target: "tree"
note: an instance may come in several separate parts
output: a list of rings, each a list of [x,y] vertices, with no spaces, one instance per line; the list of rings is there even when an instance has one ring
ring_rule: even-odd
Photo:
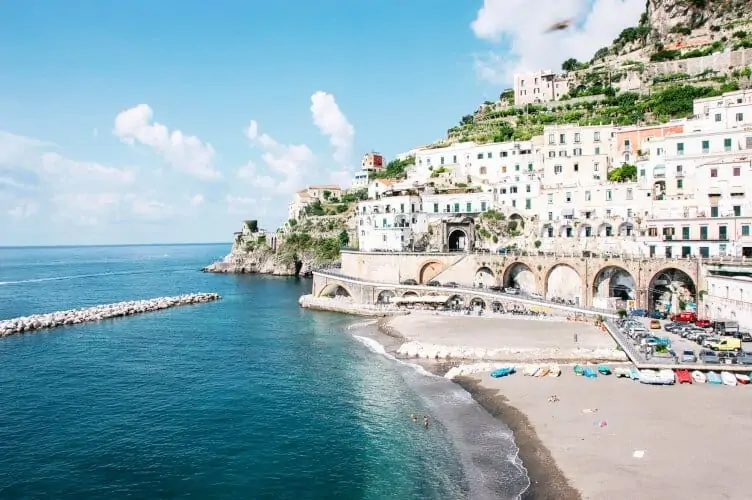
[[[258,224],[257,220],[246,220],[245,223],[250,233],[256,233],[258,230]]]
[[[461,125],[465,125],[474,123],[474,116],[472,115],[467,115],[463,116],[460,122]]]
[[[568,72],[577,70],[581,65],[581,64],[577,59],[573,58],[569,58],[562,63],[562,70],[566,71]]]
[[[331,191],[325,190],[323,192],[323,196],[325,200],[329,200],[332,194]]]
[[[338,237],[340,245],[340,247],[344,248],[348,246],[349,242],[349,236],[347,232],[348,231],[344,229],[339,233]]]
[[[637,167],[634,165],[625,164],[620,167],[615,168],[608,172],[607,179],[612,182],[625,182],[629,181],[634,182],[637,180]]]

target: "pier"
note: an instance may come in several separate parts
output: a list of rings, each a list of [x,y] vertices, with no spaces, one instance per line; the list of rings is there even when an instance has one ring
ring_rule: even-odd
[[[0,337],[69,325],[73,325],[162,310],[179,306],[211,302],[221,299],[219,293],[195,293],[176,296],[155,298],[143,300],[121,302],[90,307],[27,316],[4,320],[0,321]]]

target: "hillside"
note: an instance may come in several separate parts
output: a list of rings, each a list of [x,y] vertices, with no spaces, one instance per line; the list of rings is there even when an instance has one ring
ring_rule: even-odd
[[[619,125],[660,123],[691,115],[693,99],[718,95],[724,92],[751,87],[752,65],[752,11],[747,0],[649,0],[637,26],[624,29],[610,46],[597,49],[590,61],[582,62],[571,58],[564,61],[561,68],[570,81],[570,91],[557,102],[519,107],[513,106],[514,92],[506,89],[495,102],[487,101],[472,114],[464,116],[458,125],[449,129],[446,141],[436,146],[465,141],[483,142],[513,140],[525,140],[542,133],[543,126],[549,124],[573,123],[588,125],[613,123]]]

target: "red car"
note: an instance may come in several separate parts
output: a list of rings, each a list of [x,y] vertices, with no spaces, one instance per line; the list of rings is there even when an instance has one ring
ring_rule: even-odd
[[[671,320],[677,322],[693,322],[697,320],[697,316],[696,313],[689,311],[683,311],[677,314],[671,315]]]
[[[702,328],[708,328],[711,326],[711,322],[709,319],[701,318],[703,319],[698,319],[694,322],[695,326]]]

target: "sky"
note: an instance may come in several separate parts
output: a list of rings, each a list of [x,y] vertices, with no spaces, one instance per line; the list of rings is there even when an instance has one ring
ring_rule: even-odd
[[[379,150],[389,160],[402,151],[440,139],[463,116],[509,87],[515,71],[558,68],[570,57],[588,60],[597,49],[610,43],[624,27],[635,25],[644,8],[645,0],[305,0],[213,0],[132,0],[124,3],[95,0],[0,0],[0,246],[209,242],[229,242],[243,220],[254,219],[271,231],[284,221],[292,194],[310,184],[347,184],[359,168],[363,153]],[[564,33],[542,34],[549,23],[573,17],[576,27]]]

